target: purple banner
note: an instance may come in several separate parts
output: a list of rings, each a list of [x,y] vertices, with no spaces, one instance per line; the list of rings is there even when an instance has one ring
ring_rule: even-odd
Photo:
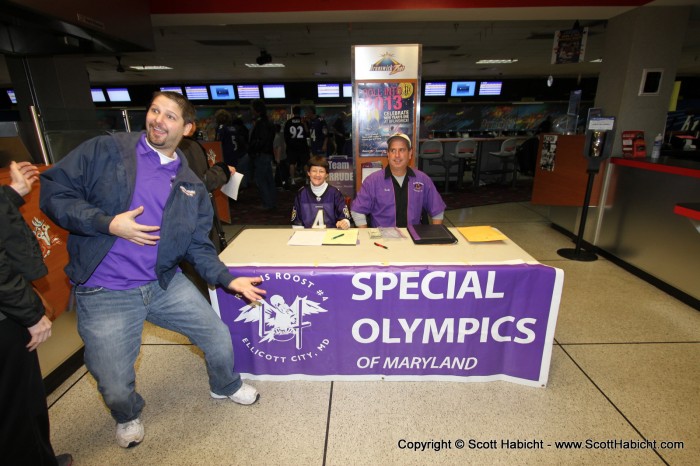
[[[464,377],[479,380],[503,379],[533,385],[546,385],[562,280],[562,272],[545,265],[462,266],[252,267],[231,267],[235,276],[262,276],[267,296],[260,305],[252,305],[220,289],[216,292],[221,319],[231,328],[237,369],[241,373],[273,376],[298,375],[364,379],[368,376],[414,379],[422,377],[441,378]]]

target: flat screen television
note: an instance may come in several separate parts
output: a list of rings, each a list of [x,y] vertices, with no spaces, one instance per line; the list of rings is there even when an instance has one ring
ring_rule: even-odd
[[[180,94],[184,94],[183,93],[182,87],[178,86],[163,86],[159,89],[163,92],[176,92]]]
[[[284,84],[262,84],[263,95],[264,99],[283,99],[286,97],[285,92],[285,88]]]
[[[212,100],[234,100],[235,98],[234,88],[233,85],[209,85]]]
[[[501,94],[502,86],[502,81],[482,81],[479,86],[479,96],[486,95],[496,95],[496,96]]]
[[[317,86],[318,98],[340,98],[340,88],[339,84],[334,84],[319,83]]]
[[[16,98],[15,91],[11,89],[7,89],[7,94],[12,104],[17,104],[17,100]]]
[[[260,99],[260,92],[259,87],[256,83],[251,85],[237,85],[237,92],[240,99]]]
[[[470,97],[475,95],[476,85],[476,81],[452,81],[451,88],[450,97]]]
[[[106,102],[106,97],[102,89],[98,88],[91,88],[91,93],[92,101],[96,103],[99,102]]]
[[[352,84],[343,84],[343,97],[346,98],[351,98],[352,96]]]
[[[426,82],[425,87],[424,96],[428,97],[439,96],[446,96],[447,82]]]
[[[207,91],[207,87],[204,85],[195,85],[193,86],[185,86],[185,94],[189,100],[208,100],[209,96]]]
[[[129,92],[127,88],[107,88],[106,91],[110,102],[131,102],[131,98]]]

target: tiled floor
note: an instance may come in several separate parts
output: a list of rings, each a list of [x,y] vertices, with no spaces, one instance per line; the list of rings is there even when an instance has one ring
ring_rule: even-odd
[[[145,331],[141,354],[137,363],[138,388],[148,403],[142,415],[147,435],[142,445],[124,451],[114,441],[115,426],[98,394],[93,378],[82,368],[49,398],[53,445],[58,452],[72,452],[76,465],[176,465],[297,464],[301,465],[470,464],[561,464],[698,465],[700,448],[700,313],[603,259],[593,262],[574,262],[559,257],[555,250],[572,245],[568,238],[552,229],[540,209],[525,203],[478,207],[448,212],[446,217],[454,226],[487,224],[497,227],[544,264],[564,269],[565,277],[548,385],[544,390],[503,382],[478,383],[396,382],[253,382],[263,396],[255,406],[245,407],[209,398],[204,364],[199,351],[178,335],[150,326]],[[414,451],[398,448],[400,439],[412,441],[451,441],[449,448]],[[543,440],[543,449],[503,449],[501,440]],[[656,448],[614,448],[607,443],[615,440],[640,443],[655,442]],[[454,448],[457,438],[490,446],[493,439],[497,448]],[[556,441],[583,441],[582,449],[562,449],[555,446]],[[672,448],[661,447],[667,441],[683,443]]]

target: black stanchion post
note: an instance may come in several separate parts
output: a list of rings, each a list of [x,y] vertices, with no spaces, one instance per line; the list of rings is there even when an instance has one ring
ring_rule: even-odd
[[[571,260],[584,261],[594,261],[598,258],[596,254],[592,252],[583,250],[582,245],[594,179],[600,168],[602,161],[609,157],[614,139],[614,135],[613,131],[614,121],[614,117],[598,117],[596,118],[590,118],[587,125],[586,137],[586,141],[584,149],[584,155],[588,160],[588,178],[579,225],[578,235],[576,239],[576,248],[561,248],[556,252],[561,256]]]
[[[561,256],[571,260],[586,261],[594,261],[598,258],[596,254],[588,251],[582,250],[582,244],[590,201],[594,178],[597,171],[588,170],[588,180],[579,225],[578,235],[576,241],[576,245],[575,249],[567,248],[558,249],[557,253]]]

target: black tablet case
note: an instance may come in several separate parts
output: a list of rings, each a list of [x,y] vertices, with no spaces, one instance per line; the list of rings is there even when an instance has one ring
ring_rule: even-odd
[[[418,224],[416,225],[409,225],[407,229],[412,239],[415,244],[452,244],[457,243],[457,239],[444,224]]]

